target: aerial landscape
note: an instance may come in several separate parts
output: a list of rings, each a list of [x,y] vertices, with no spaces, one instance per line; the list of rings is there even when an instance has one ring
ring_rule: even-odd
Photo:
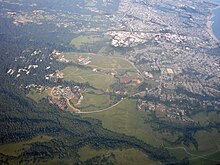
[[[216,165],[220,163],[220,0],[73,0],[0,0],[0,77],[0,164],[5,165],[55,165],[157,165],[161,164],[202,165]]]

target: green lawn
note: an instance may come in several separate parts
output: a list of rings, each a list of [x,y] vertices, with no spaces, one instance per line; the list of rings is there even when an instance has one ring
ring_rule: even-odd
[[[95,150],[89,147],[90,146],[85,146],[79,150],[80,159],[81,161],[85,161],[92,158],[96,156],[109,155],[112,153],[115,155],[115,164],[118,165],[132,165],[136,164],[141,165],[154,165],[161,164],[157,161],[154,161],[148,158],[149,157],[141,152],[141,151],[133,149],[119,150],[103,150],[105,149],[99,150]]]

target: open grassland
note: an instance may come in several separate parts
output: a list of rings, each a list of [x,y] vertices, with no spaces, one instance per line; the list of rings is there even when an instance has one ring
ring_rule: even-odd
[[[69,67],[67,67],[63,70],[62,71],[64,74],[64,79],[68,81],[72,81],[81,83],[85,83],[87,82],[92,86],[98,89],[102,89],[103,91],[110,90],[109,88],[111,84],[115,82],[117,80],[112,75],[101,72],[93,72],[92,70],[79,68],[71,66]]]
[[[192,151],[193,153],[198,154],[207,154],[220,150],[220,136],[219,132],[215,129],[212,129],[212,130],[208,132],[209,131],[200,131],[195,134],[195,137],[199,145],[199,150],[197,151]],[[193,115],[193,120],[200,123],[202,125],[207,125],[209,121],[215,122],[219,122],[219,116],[215,114],[217,113],[215,112],[211,112],[207,114],[204,111],[203,113],[199,113],[194,116]]]
[[[102,121],[102,123],[103,127],[119,133],[123,133],[130,136],[134,136],[137,138],[142,140],[147,143],[155,146],[159,146],[163,144],[163,142],[162,138],[165,137],[169,138],[173,140],[177,137],[175,136],[164,133],[158,133],[152,130],[150,124],[145,122],[146,117],[147,113],[143,111],[140,111],[136,110],[136,100],[126,99],[124,99],[121,103],[114,107],[106,111],[98,113],[86,114],[82,114],[83,117],[89,117],[98,119]]]
[[[94,55],[90,57],[92,58],[91,62],[92,61],[90,65],[96,66],[102,68],[106,68],[121,69],[134,70],[133,66],[127,61],[124,59],[119,57],[105,56],[98,55]]]
[[[204,131],[200,131],[195,134],[195,137],[199,145],[199,150],[197,151],[192,151],[193,153],[198,154],[208,154],[219,150],[220,152],[220,135],[217,130],[213,130],[210,132]]]
[[[132,65],[132,64],[127,61],[127,60],[120,57],[112,56],[97,55],[89,53],[66,53],[64,54],[66,59],[76,62],[78,62],[77,60],[80,56],[85,58],[90,57],[91,59],[91,63],[87,66],[92,66],[97,68],[108,69],[127,69],[125,70],[135,71],[135,70]]]
[[[195,122],[200,122],[200,124],[202,124],[206,123],[210,121],[214,122],[218,122],[219,120],[219,115],[216,115],[216,112],[210,112],[207,114],[203,112],[201,112],[193,116],[193,120],[197,121]]]
[[[171,155],[175,156],[176,157],[180,160],[185,158],[188,157],[190,164],[197,165],[215,165],[220,163],[220,158],[219,160],[220,155],[220,151],[211,152],[206,154],[194,154],[190,152],[187,151],[187,148],[184,149],[183,147],[175,147],[168,149]]]
[[[72,40],[70,44],[73,45],[78,49],[80,49],[81,46],[88,44],[92,44],[101,40],[100,36],[96,35],[81,35],[73,39]]]
[[[104,94],[98,95],[96,94],[86,93],[83,95],[84,97],[81,103],[82,104],[77,105],[73,105],[77,108],[83,111],[85,111],[98,110],[103,109],[109,106],[110,104],[110,98],[109,96]]]
[[[182,158],[188,157],[192,165],[193,164],[205,164],[203,165],[210,164],[208,165],[216,164],[220,163],[220,136],[217,130],[213,130],[210,132],[204,131],[200,131],[195,134],[195,139],[197,140],[198,144],[198,150],[195,150],[193,146],[189,147],[183,146],[172,147],[168,148],[168,149],[172,155],[173,155],[179,159],[184,159]]]
[[[3,155],[14,156],[18,156],[23,152],[26,150],[28,150],[30,148],[30,144],[40,142],[48,142],[53,139],[52,137],[48,136],[37,136],[30,140],[24,141],[21,142],[8,144],[0,145],[0,153],[5,154]]]
[[[44,98],[47,98],[48,94],[46,91],[40,92],[35,91],[37,90],[31,89],[29,93],[27,94],[27,98],[28,97],[35,101],[36,102],[38,102]]]
[[[140,151],[134,149],[118,150],[103,150],[105,149],[99,150],[95,150],[89,147],[90,146],[85,146],[79,150],[80,159],[81,161],[85,161],[92,158],[96,156],[108,155],[113,154],[115,155],[115,164],[118,165],[135,165],[133,164],[143,165],[147,164],[148,165],[154,165],[161,164],[157,161],[154,161],[148,158],[147,155],[144,154]]]
[[[78,59],[90,59],[88,60],[92,62],[87,65],[88,66],[92,68],[99,69],[100,69],[97,73],[95,70],[95,72],[88,69],[74,68],[67,67],[64,71],[64,77],[66,80],[80,82],[85,83],[83,82],[88,82],[93,86],[98,89],[102,89],[103,91],[107,91],[106,90],[110,91],[109,85],[113,85],[114,83],[119,81],[119,77],[124,75],[126,74],[125,78],[126,80],[126,76],[135,81],[133,81],[128,84],[123,84],[123,85],[128,93],[134,93],[136,90],[137,85],[141,83],[142,81],[137,71],[130,62],[125,59],[120,57],[110,56],[95,55],[90,53],[64,53],[65,58],[66,58],[71,61],[78,63]],[[121,85],[116,85],[119,86]]]

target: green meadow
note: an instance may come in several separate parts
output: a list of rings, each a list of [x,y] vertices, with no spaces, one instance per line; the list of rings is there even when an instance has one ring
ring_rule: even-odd
[[[67,67],[63,70],[62,71],[64,74],[64,79],[68,81],[73,81],[81,83],[85,83],[87,82],[92,86],[98,89],[100,89],[104,91],[109,90],[110,90],[110,86],[116,79],[112,75],[101,72],[95,72],[89,69],[85,69],[72,66],[68,66],[70,67]]]
[[[132,65],[132,64],[127,61],[128,60],[121,58],[123,57],[111,56],[97,55],[89,53],[78,53],[70,52],[68,53],[64,53],[66,59],[76,62],[78,62],[77,60],[80,56],[85,58],[90,57],[91,59],[91,63],[87,66],[97,67],[95,68],[110,69],[119,69],[124,70],[135,71],[135,70]]]
[[[72,40],[70,44],[74,46],[78,49],[80,49],[81,46],[89,44],[92,44],[96,42],[101,41],[101,37],[97,35],[81,35],[73,39]]]
[[[110,96],[105,94],[98,94],[86,93],[83,95],[84,97],[80,105],[76,105],[76,103],[74,106],[79,109],[83,111],[90,111],[103,109],[109,106],[110,106]]]
[[[152,129],[149,123],[146,123],[146,117],[147,113],[142,110],[137,110],[136,107],[136,100],[132,99],[124,99],[121,103],[114,107],[106,111],[98,113],[86,114],[82,114],[83,117],[89,117],[101,120],[102,122],[103,127],[116,132],[125,134],[130,136],[134,136],[139,139],[142,140],[147,143],[155,146],[159,146],[163,145],[163,141],[162,138],[164,137],[168,137],[172,139],[176,138],[175,137],[167,133],[162,134],[152,130]]]

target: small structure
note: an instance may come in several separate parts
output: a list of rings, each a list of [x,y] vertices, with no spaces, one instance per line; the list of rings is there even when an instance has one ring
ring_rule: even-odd
[[[173,74],[174,73],[173,70],[174,69],[168,68],[167,69],[167,73],[169,74]]]

